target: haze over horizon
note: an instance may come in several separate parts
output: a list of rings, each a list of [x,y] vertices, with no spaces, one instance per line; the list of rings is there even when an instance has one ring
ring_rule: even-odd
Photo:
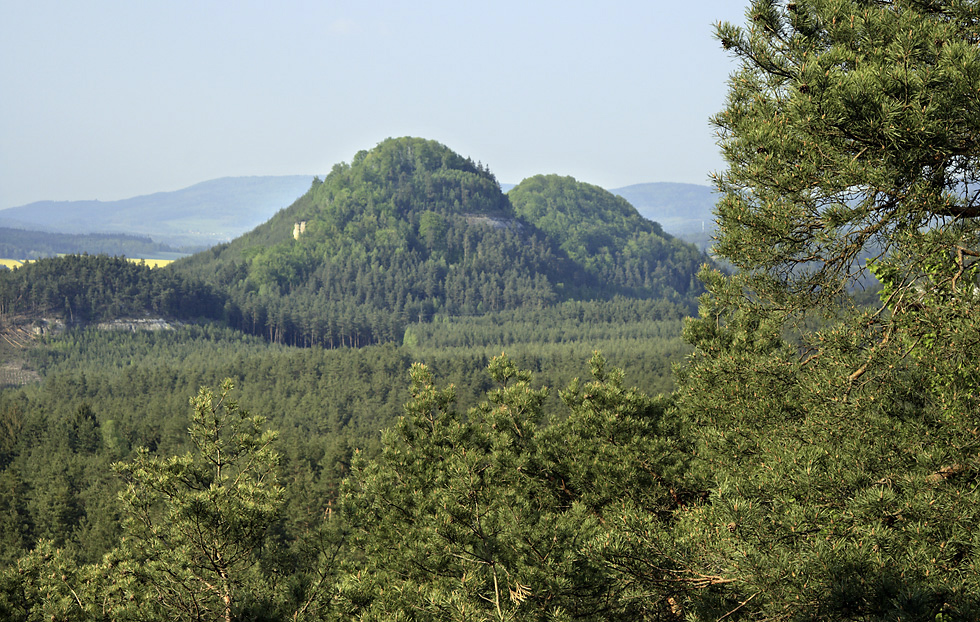
[[[556,173],[608,188],[658,181],[704,184],[723,164],[708,120],[722,108],[732,63],[712,36],[714,21],[743,22],[744,3],[715,0],[684,6],[645,2],[501,2],[485,6],[440,1],[419,7],[391,2],[356,3],[285,2],[276,4],[211,2],[135,3],[107,0],[75,5],[46,1],[23,3],[0,0],[0,82],[11,95],[0,99],[0,210],[41,200],[114,200],[183,188],[214,178],[260,175],[321,175],[388,137],[412,135],[432,139],[489,166],[500,181],[514,183],[534,174]]]

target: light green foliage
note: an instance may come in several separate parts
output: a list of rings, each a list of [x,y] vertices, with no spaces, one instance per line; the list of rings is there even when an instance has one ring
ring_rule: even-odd
[[[538,588],[521,564],[522,531],[534,529],[523,514],[536,506],[536,487],[522,468],[530,458],[536,410],[545,394],[531,389],[525,377],[518,377],[507,360],[496,360],[496,381],[505,383],[496,394],[496,404],[488,403],[484,409],[494,421],[466,421],[454,410],[454,388],[436,389],[431,374],[421,365],[412,366],[412,399],[398,425],[384,433],[382,455],[377,463],[358,465],[345,498],[345,514],[355,530],[355,541],[365,553],[367,565],[341,584],[341,598],[351,613],[370,619],[418,609],[426,619],[476,619],[495,616],[506,620]],[[515,498],[517,488],[525,489],[526,498]],[[499,438],[491,432],[499,424]]]
[[[717,30],[720,41],[741,63],[732,77],[727,108],[714,118],[728,167],[716,180],[723,197],[718,207],[720,234],[715,250],[749,275],[746,285],[755,288],[783,287],[784,295],[771,303],[791,307],[824,303],[840,295],[859,267],[854,261],[863,255],[910,251],[900,279],[905,285],[921,271],[923,261],[939,252],[954,266],[957,246],[973,247],[976,230],[974,220],[980,213],[976,192],[980,89],[980,62],[975,47],[978,8],[974,2],[870,2],[817,0],[784,3],[769,0],[753,2],[747,11],[749,26],[743,29],[726,23]]]
[[[241,610],[242,602],[262,600],[262,584],[255,581],[256,553],[277,514],[283,495],[277,482],[276,467],[278,459],[272,447],[276,433],[262,430],[264,418],[244,412],[231,398],[232,382],[227,380],[218,395],[204,387],[192,401],[193,411],[189,432],[195,451],[169,458],[153,457],[144,449],[138,450],[134,459],[115,467],[129,482],[121,497],[126,513],[124,550],[133,558],[140,583],[146,584],[149,608],[165,611],[168,619],[196,620],[220,618],[229,621]]]
[[[479,223],[480,218],[514,219],[513,210],[490,171],[435,142],[416,138],[388,139],[369,152],[361,152],[350,165],[337,165],[329,176],[291,206],[254,231],[226,245],[176,264],[174,270],[200,274],[229,295],[227,320],[240,329],[265,334],[270,341],[293,344],[353,347],[402,340],[407,321],[428,321],[435,313],[480,314],[495,310],[546,306],[559,298],[559,282],[576,282],[575,265],[556,257],[551,243],[541,232],[500,229]],[[296,240],[291,235],[295,222],[306,222],[306,232]]]
[[[305,489],[289,498],[291,517],[283,517],[284,491],[279,484],[279,455],[271,448],[278,434],[263,430],[264,418],[248,414],[231,399],[232,382],[226,381],[217,395],[205,387],[192,400],[193,412],[189,431],[190,451],[170,458],[139,448],[132,459],[114,466],[128,484],[118,497],[123,510],[122,537],[113,539],[104,534],[114,526],[107,515],[94,513],[98,504],[108,502],[106,489],[82,490],[72,501],[87,510],[87,519],[107,521],[76,532],[65,530],[57,533],[65,544],[42,539],[13,564],[0,569],[0,619],[15,621],[54,620],[124,621],[183,620],[322,619],[328,609],[335,568],[343,539],[342,525],[318,508],[303,507],[318,486],[309,473],[289,474],[293,484]],[[94,534],[117,544],[105,554],[104,542],[76,542],[66,536],[90,537]],[[76,414],[84,421],[90,415],[82,408]],[[68,454],[69,460],[78,461],[80,456]]]
[[[34,550],[19,559],[17,565],[0,570],[0,617],[11,622],[132,622],[163,619],[152,615],[154,594],[145,592],[138,584],[134,565],[114,552],[106,555],[99,563],[85,564],[68,550],[57,547],[49,540],[40,540]]]
[[[691,464],[691,448],[683,422],[674,417],[668,400],[660,396],[653,399],[637,389],[624,386],[623,370],[607,368],[605,359],[595,352],[590,361],[591,382],[581,383],[576,378],[561,395],[568,417],[558,417],[540,434],[563,494],[586,507],[589,514],[598,519],[599,527],[580,552],[605,579],[601,585],[609,608],[601,615],[626,620],[668,620],[681,610],[688,595],[714,585],[716,579],[687,564],[684,548],[673,532],[677,513],[697,506],[702,484]]]
[[[524,180],[507,194],[516,212],[539,228],[558,238],[562,248],[577,260],[594,261],[602,256],[617,252],[628,239],[639,232],[654,233],[662,238],[666,237],[658,225],[641,217],[633,206],[624,199],[594,185],[579,182],[572,178],[553,175],[539,175]]]

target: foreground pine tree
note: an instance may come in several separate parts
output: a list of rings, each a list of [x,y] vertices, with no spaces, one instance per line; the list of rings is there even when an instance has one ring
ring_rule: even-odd
[[[344,619],[487,620],[656,620],[671,615],[671,603],[691,586],[693,577],[670,554],[676,548],[669,537],[672,514],[684,492],[685,461],[661,402],[622,386],[622,372],[606,372],[601,356],[592,358],[593,382],[573,385],[561,395],[569,410],[548,422],[542,410],[546,392],[532,387],[531,376],[505,357],[494,358],[488,369],[497,386],[481,406],[463,415],[454,409],[454,388],[436,389],[431,373],[419,364],[412,369],[413,397],[398,425],[384,434],[382,455],[375,462],[359,463],[347,485],[344,509],[353,537],[352,568],[340,583],[339,602]]]
[[[714,479],[708,503],[681,523],[703,565],[730,579],[716,599],[690,603],[725,619],[894,620],[977,619],[980,615],[978,473],[980,466],[980,314],[976,313],[980,202],[980,4],[954,0],[889,2],[803,0],[752,2],[746,28],[720,25],[717,37],[741,64],[731,81],[728,105],[715,119],[728,168],[717,177],[719,237],[714,250],[738,268],[733,276],[705,272],[709,293],[686,333],[697,352],[681,373],[677,401],[697,433],[698,455]],[[884,285],[878,301],[855,305],[850,295],[869,282],[865,262]]]
[[[244,602],[261,602],[264,586],[257,564],[257,552],[280,508],[283,492],[276,479],[277,455],[272,447],[277,433],[263,429],[264,417],[250,415],[231,399],[232,384],[228,379],[217,395],[205,387],[191,401],[193,411],[189,432],[194,451],[168,458],[150,456],[144,448],[138,451],[134,460],[116,466],[129,483],[121,497],[126,515],[124,526],[126,537],[119,555],[133,574],[139,614],[143,619],[222,620],[229,622],[238,618]]]

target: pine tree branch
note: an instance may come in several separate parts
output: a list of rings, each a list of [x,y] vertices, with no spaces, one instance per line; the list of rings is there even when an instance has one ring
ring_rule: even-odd
[[[746,599],[733,609],[722,616],[718,618],[718,622],[732,615],[745,606],[749,602],[762,592],[757,592]]]

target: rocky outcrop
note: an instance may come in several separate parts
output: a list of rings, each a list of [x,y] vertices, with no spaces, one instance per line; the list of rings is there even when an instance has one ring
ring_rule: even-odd
[[[110,322],[97,323],[96,328],[102,330],[121,330],[133,332],[144,331],[173,330],[174,327],[166,321],[158,318],[159,319],[117,319]]]

